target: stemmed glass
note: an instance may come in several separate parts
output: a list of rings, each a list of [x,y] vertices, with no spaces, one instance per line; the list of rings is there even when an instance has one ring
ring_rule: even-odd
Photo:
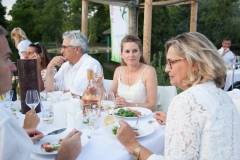
[[[76,121],[79,115],[82,114],[83,109],[81,104],[80,101],[80,97],[78,96],[71,96],[73,97],[69,99],[66,104],[67,106],[67,111],[70,115],[74,117],[75,125],[76,130],[77,130],[76,123]]]
[[[100,65],[94,65],[92,66],[93,72],[93,77],[96,82],[101,76],[103,72],[102,66]]]
[[[57,90],[53,92],[55,97],[56,97],[58,101],[59,103],[59,98],[62,96],[64,91],[63,86],[61,83],[57,88]],[[55,85],[54,84],[54,86],[55,86]]]
[[[115,97],[113,92],[105,92],[102,94],[101,105],[106,112],[107,110],[108,115],[107,118],[108,122],[110,119],[110,115],[114,109],[115,107]]]
[[[92,105],[94,106],[87,107],[85,108],[88,118],[89,116],[89,121],[88,125],[89,127],[92,131],[91,135],[96,135],[95,130],[99,128],[97,121],[98,116],[99,116],[101,110],[99,106],[97,105]]]
[[[6,102],[4,106],[7,108],[9,106],[9,102],[11,106],[12,96],[13,98],[13,92],[15,91],[11,90],[3,94],[2,95],[3,99],[4,97],[5,102]]]
[[[29,108],[30,107],[31,109],[35,109],[39,103],[40,102],[39,95],[37,91],[38,90],[32,89],[30,91],[29,89],[26,93],[26,96],[25,101]]]

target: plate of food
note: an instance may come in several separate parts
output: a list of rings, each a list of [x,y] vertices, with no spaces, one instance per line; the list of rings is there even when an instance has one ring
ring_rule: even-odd
[[[53,155],[58,153],[58,149],[61,144],[61,142],[67,135],[67,133],[63,133],[63,134],[50,135],[46,136],[39,141],[40,142],[35,142],[32,149],[32,152],[39,154],[46,155]],[[88,139],[87,135],[82,134],[81,136],[81,140],[82,146],[86,145],[88,141]]]
[[[139,115],[139,118],[147,116],[151,114],[153,112],[149,109],[140,107],[122,107],[124,108],[119,108],[114,110],[113,113],[114,116],[121,118],[132,119],[136,119]]]
[[[134,123],[129,123],[129,124],[132,128],[136,138],[144,137],[149,135],[153,133],[155,129],[152,125],[146,123],[140,124],[139,125],[137,129],[133,127],[136,124]],[[115,124],[107,126],[106,128],[105,126],[105,132],[110,135],[116,137],[118,126],[119,128],[119,125],[115,123]]]

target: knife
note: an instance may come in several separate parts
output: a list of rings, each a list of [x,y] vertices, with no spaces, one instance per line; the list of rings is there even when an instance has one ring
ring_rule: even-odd
[[[59,134],[66,130],[66,128],[64,128],[56,130],[44,135],[44,136],[51,135]]]

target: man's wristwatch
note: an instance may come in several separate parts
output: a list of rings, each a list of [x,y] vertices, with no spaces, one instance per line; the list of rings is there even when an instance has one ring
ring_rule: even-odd
[[[139,156],[140,150],[144,147],[140,145],[133,151],[132,156],[134,160],[138,160],[139,158]]]

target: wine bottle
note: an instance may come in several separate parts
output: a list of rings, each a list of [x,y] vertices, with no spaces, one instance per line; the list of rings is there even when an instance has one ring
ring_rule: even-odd
[[[20,84],[18,78],[18,76],[16,76],[16,84],[17,82],[16,90],[17,96],[17,100],[21,100],[20,89]]]
[[[85,91],[82,96],[83,111],[83,115],[86,116],[85,109],[87,107],[91,108],[95,108],[100,106],[100,97],[92,82],[93,80],[93,71],[92,69],[88,69],[87,71],[88,85]]]

